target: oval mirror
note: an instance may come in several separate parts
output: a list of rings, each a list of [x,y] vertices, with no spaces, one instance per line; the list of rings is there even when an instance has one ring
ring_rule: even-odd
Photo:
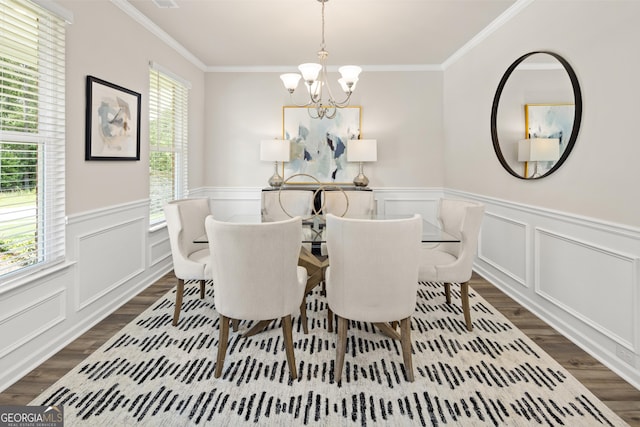
[[[545,51],[537,51],[525,54],[516,60],[506,71],[499,84],[493,101],[491,117],[491,131],[494,150],[502,166],[512,175],[521,179],[537,179],[545,177],[556,171],[563,164],[570,153],[577,138],[582,114],[582,97],[576,74],[566,60],[556,53]]]

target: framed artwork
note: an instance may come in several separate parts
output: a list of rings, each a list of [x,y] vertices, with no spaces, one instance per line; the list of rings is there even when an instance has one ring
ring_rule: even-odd
[[[574,104],[561,104],[525,104],[525,134],[526,138],[558,138],[560,147],[560,156],[561,158],[568,143],[572,130],[574,122],[575,108]],[[555,161],[539,162],[538,173],[542,175],[554,166]]]
[[[347,140],[352,139],[361,139],[361,107],[355,106],[338,109],[336,116],[332,119],[311,119],[307,107],[301,107],[283,106],[283,139],[290,140],[290,161],[283,164],[283,176],[285,180],[289,177],[296,174],[306,174],[315,177],[320,183],[341,184],[352,184],[354,177],[358,175],[358,164],[353,162],[347,163]],[[308,182],[288,182],[304,184]]]
[[[140,160],[140,130],[141,94],[91,76],[87,76],[86,83],[86,137],[85,160]]]

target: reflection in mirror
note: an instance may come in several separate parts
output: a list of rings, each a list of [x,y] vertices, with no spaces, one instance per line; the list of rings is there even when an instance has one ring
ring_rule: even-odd
[[[512,64],[503,77],[496,93],[492,109],[491,128],[494,148],[500,161],[507,171],[518,178],[527,179],[535,179],[547,176],[553,172],[565,161],[576,139],[580,123],[582,106],[580,89],[575,74],[569,64],[560,56],[551,52],[532,52],[521,57]]]

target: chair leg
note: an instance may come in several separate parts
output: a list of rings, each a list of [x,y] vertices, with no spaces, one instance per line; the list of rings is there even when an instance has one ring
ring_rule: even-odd
[[[289,366],[290,374],[292,379],[297,379],[297,375],[295,363],[295,359],[292,336],[292,326],[291,315],[286,316],[282,317],[282,324],[283,336],[285,344],[286,353],[288,366]]]
[[[204,299],[205,295],[205,280],[200,280],[200,299]]]
[[[469,294],[469,284],[470,283],[466,282],[461,284],[461,297],[462,305],[466,326],[468,331],[472,331],[473,327],[471,319],[470,311]]]
[[[334,315],[331,309],[328,306],[327,313],[328,327],[327,325],[328,332],[333,332],[333,323]]]
[[[343,368],[347,341],[348,319],[344,318],[340,316],[337,316],[338,322],[337,328],[338,330],[338,336],[336,348],[336,352],[335,373],[334,378],[336,382],[340,382]]]
[[[308,323],[306,309],[306,295],[303,295],[303,300],[300,306],[301,320],[304,334],[308,334]]]
[[[220,315],[219,320],[219,339],[216,366],[214,377],[217,378],[221,377],[228,341],[229,329],[229,325],[230,319],[224,315]]]
[[[176,299],[174,311],[173,322],[173,326],[177,326],[179,319],[184,291],[184,279],[178,279],[178,283],[176,293]]]
[[[234,332],[237,332],[239,327],[239,320],[237,319],[232,319],[231,324],[232,322],[232,327]]]
[[[444,283],[445,289],[445,295],[447,304],[451,304],[451,284],[449,283]]]
[[[401,331],[401,344],[403,356],[403,361],[407,375],[407,379],[410,383],[414,381],[414,377],[412,361],[411,344],[410,321],[410,317],[405,318],[400,321]]]

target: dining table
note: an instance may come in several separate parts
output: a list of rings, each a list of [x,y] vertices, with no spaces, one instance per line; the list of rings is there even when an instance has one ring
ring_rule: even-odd
[[[322,245],[326,243],[325,231],[326,225],[325,215],[314,215],[302,219],[302,244],[300,252],[298,265],[306,268],[308,277],[304,295],[306,295],[325,280],[325,271],[329,264],[329,257],[322,254]],[[423,218],[421,242],[434,244],[446,242],[453,243],[460,242],[460,238],[447,233],[439,226]],[[262,214],[236,214],[220,220],[227,222],[238,223],[260,223],[264,222]],[[382,220],[404,219],[411,218],[414,214],[375,214],[364,216],[348,216],[353,219]],[[271,321],[259,321],[242,336],[249,337],[263,330]],[[207,234],[195,238],[194,243],[208,243]],[[305,335],[308,331],[306,323],[302,323]],[[329,332],[333,328],[330,321]]]

